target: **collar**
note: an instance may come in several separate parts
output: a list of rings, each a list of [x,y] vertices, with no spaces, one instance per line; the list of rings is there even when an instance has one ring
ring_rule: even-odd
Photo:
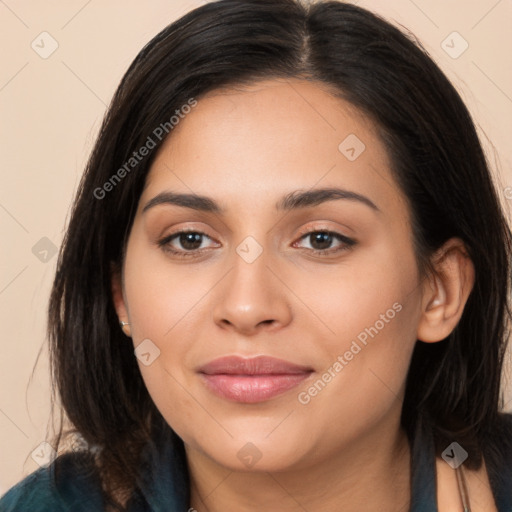
[[[139,490],[127,507],[129,512],[168,512],[172,510],[185,512],[189,510],[190,494],[189,476],[184,445],[181,439],[167,426],[163,426],[162,430],[157,434],[156,439],[151,441],[144,449],[141,459],[141,467],[139,485]]]
[[[411,458],[411,502],[409,512],[438,512],[437,501],[437,489],[435,459],[435,452],[433,438],[430,431],[423,426],[423,422],[418,421],[414,438],[412,445]]]

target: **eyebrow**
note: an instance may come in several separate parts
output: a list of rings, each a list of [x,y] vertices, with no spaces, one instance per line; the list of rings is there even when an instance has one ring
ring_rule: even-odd
[[[321,189],[313,189],[306,191],[298,190],[287,194],[280,199],[275,205],[276,210],[281,211],[288,211],[310,207],[329,201],[342,199],[359,202],[367,206],[376,212],[381,211],[376,204],[367,197],[355,192],[338,188],[323,188]],[[178,193],[170,191],[165,191],[160,193],[147,202],[142,211],[144,213],[157,205],[168,204],[184,207],[204,212],[208,212],[218,214],[224,214],[225,210],[213,199],[206,196],[190,193]]]

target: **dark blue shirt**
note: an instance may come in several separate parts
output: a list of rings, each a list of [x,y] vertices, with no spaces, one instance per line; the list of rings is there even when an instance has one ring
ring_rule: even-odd
[[[104,507],[99,479],[95,472],[83,470],[92,461],[88,452],[74,452],[60,455],[48,468],[42,468],[32,473],[8,491],[0,500],[0,512],[62,512],[66,511],[79,512],[103,511]],[[128,504],[128,512],[189,512],[189,479],[183,443],[168,429],[163,437],[148,445],[143,454],[138,488]],[[411,453],[411,501],[410,512],[437,512],[435,453],[432,437],[427,431],[420,430],[415,436]],[[512,512],[512,440],[512,415],[502,415],[508,442],[503,444],[502,457],[497,467],[487,467],[498,512]],[[53,478],[58,464],[58,483],[55,487]]]

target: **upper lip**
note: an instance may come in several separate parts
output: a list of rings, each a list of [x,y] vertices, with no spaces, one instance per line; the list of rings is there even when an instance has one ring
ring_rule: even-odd
[[[314,370],[310,367],[293,363],[285,360],[267,356],[258,356],[249,358],[245,358],[238,356],[226,356],[211,361],[198,369],[199,372],[209,375],[223,374],[240,375],[274,375],[293,374],[308,373]]]

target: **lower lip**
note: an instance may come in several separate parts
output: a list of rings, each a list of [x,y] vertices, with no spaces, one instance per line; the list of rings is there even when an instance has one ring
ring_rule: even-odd
[[[311,375],[311,372],[307,373],[270,375],[241,375],[219,374],[211,375],[205,374],[201,374],[206,385],[212,392],[221,397],[234,401],[244,403],[255,403],[265,401],[283,393],[297,386]]]

